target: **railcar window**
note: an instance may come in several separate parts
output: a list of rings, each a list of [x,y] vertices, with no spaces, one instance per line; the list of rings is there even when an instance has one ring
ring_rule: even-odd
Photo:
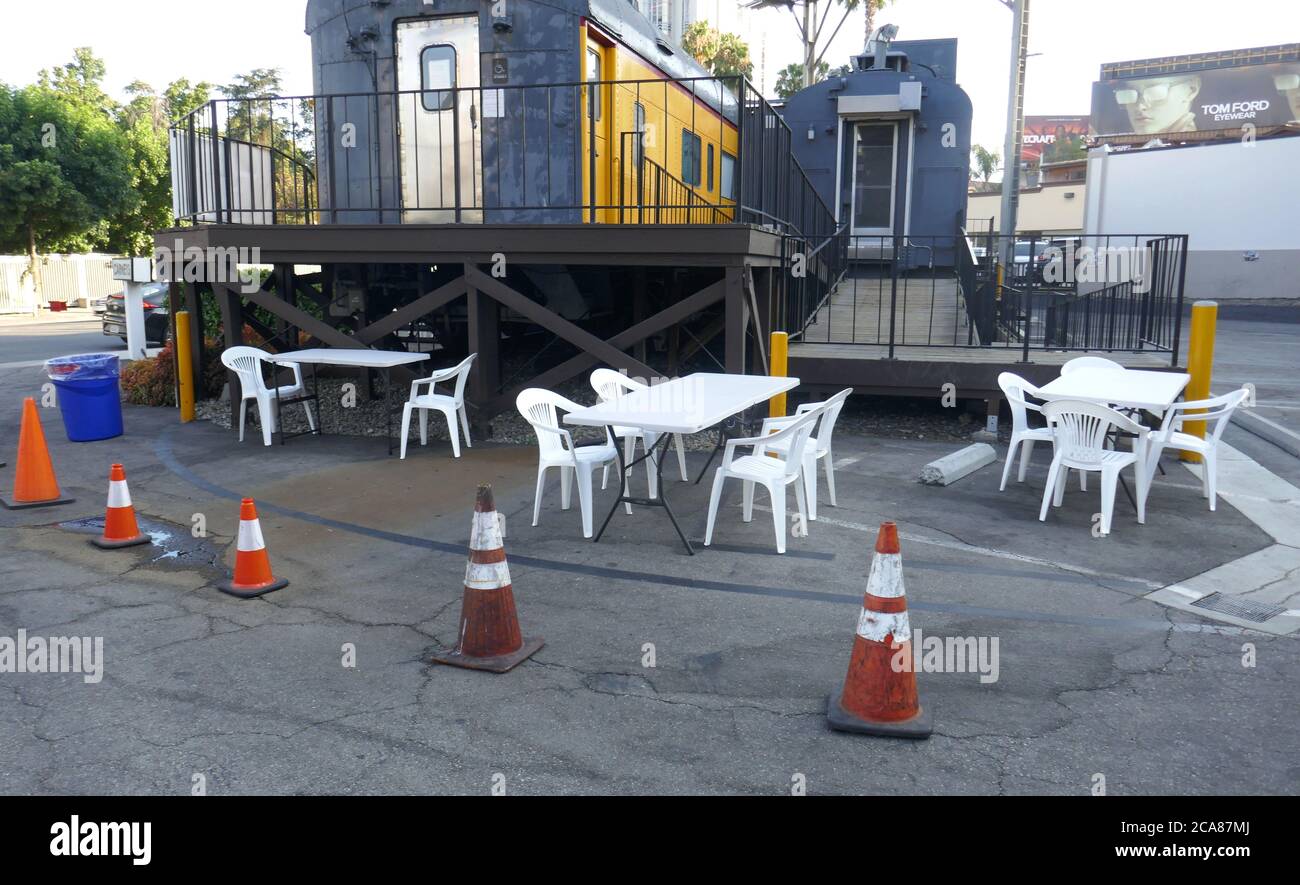
[[[699,186],[701,182],[701,150],[702,144],[699,136],[683,128],[682,133],[682,179],[687,185]]]
[[[710,143],[707,148],[707,160],[706,171],[707,181],[706,190],[712,192],[714,188],[715,176],[714,169],[715,159],[714,146]]]
[[[421,55],[423,102],[424,108],[429,111],[441,111],[453,109],[456,84],[456,49],[450,45],[433,45],[425,48]]]
[[[734,200],[736,199],[736,186],[735,173],[737,161],[735,157],[724,150],[721,154],[721,191],[720,195],[724,198]]]
[[[646,115],[644,105],[637,101],[634,105],[634,130],[636,134],[633,145],[633,161],[639,169],[642,161],[643,144],[646,130]]]
[[[587,82],[597,82],[602,80],[602,61],[599,51],[589,48],[587,56]],[[589,112],[595,120],[600,120],[602,116],[601,98],[600,93],[602,87],[594,86],[590,88]]]

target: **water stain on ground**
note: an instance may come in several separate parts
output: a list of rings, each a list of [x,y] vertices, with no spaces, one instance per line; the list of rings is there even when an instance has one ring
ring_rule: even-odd
[[[136,516],[141,532],[151,537],[151,544],[126,549],[118,552],[132,554],[143,559],[145,566],[166,569],[183,569],[203,572],[214,577],[224,576],[223,553],[206,537],[195,537],[188,527],[153,519]],[[105,517],[93,517],[60,523],[59,528],[74,533],[93,537],[103,533]]]

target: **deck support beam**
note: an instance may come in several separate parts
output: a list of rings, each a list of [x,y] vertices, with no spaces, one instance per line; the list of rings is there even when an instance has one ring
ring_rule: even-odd
[[[493,415],[491,410],[482,408],[495,398],[500,384],[500,305],[476,285],[476,276],[483,276],[473,265],[465,264],[464,276],[460,281],[468,299],[468,344],[470,351],[479,355],[471,369],[469,396],[470,404],[478,406],[469,419],[481,436],[487,431],[486,423]]]
[[[724,298],[724,281],[718,281],[616,335],[601,344],[621,352],[668,328],[673,327]],[[493,416],[509,409],[520,391],[529,387],[547,388],[564,382],[602,360],[585,348],[582,352],[483,405],[484,410]],[[643,377],[648,381],[658,374],[647,368]]]
[[[725,365],[727,374],[746,374],[746,363],[747,335],[749,323],[749,312],[744,285],[743,268],[737,267],[727,267],[725,278],[725,302],[726,322],[725,345],[726,350]]]

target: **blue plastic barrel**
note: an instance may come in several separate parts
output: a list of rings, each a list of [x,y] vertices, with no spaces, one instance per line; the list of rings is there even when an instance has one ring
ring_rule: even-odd
[[[74,442],[90,442],[121,437],[124,432],[119,383],[120,367],[119,358],[114,354],[89,354],[51,359],[46,364],[46,370],[58,392],[58,401],[68,440]]]

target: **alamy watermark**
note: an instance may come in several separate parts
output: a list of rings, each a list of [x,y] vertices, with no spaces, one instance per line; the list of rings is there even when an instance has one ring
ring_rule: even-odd
[[[262,283],[261,268],[261,251],[259,247],[211,247],[185,246],[182,240],[176,239],[172,246],[159,246],[154,250],[153,259],[156,280],[163,282],[209,283],[238,284],[242,293],[251,294],[260,290]]]
[[[1073,240],[1063,246],[1049,246],[1042,251],[1043,280],[1050,285],[1132,283],[1134,291],[1139,294],[1148,292],[1152,281],[1146,271],[1149,260],[1149,250],[1141,246],[1077,246]]]
[[[989,684],[998,682],[1000,670],[999,637],[982,636],[924,636],[922,630],[918,628],[913,631],[911,644],[894,642],[890,647],[896,650],[890,662],[894,672],[941,673],[978,673],[980,684]]]
[[[25,629],[18,629],[16,637],[0,636],[0,674],[19,673],[84,673],[84,683],[97,684],[103,679],[103,637],[51,637],[29,636]]]

